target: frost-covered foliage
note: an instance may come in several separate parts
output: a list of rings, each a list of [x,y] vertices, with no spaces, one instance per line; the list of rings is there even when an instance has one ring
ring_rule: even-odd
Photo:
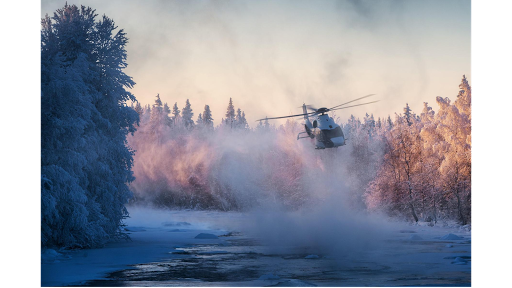
[[[425,103],[424,108],[419,117],[412,114],[408,105],[404,109],[404,115],[396,115],[396,119],[389,132],[384,134],[385,155],[376,178],[369,185],[366,196],[366,203],[370,209],[382,209],[393,215],[407,216],[416,221],[420,219],[436,222],[441,218],[457,219],[460,223],[465,224],[471,222],[471,88],[463,75],[460,91],[454,104],[447,98],[437,97],[436,101],[440,108],[437,114]]]
[[[417,116],[406,103],[404,113],[377,119],[372,115],[366,114],[361,120],[352,115],[345,124],[340,122],[348,144],[338,149],[314,150],[314,145],[307,140],[297,141],[295,136],[304,129],[299,121],[289,121],[278,127],[271,125],[268,120],[259,121],[252,130],[248,126],[243,111],[235,107],[231,98],[225,116],[218,127],[213,127],[212,113],[206,104],[194,129],[186,129],[183,121],[175,124],[163,120],[155,124],[160,129],[152,129],[143,121],[138,131],[128,139],[130,144],[136,150],[134,172],[136,179],[130,186],[136,197],[134,201],[148,201],[163,206],[226,210],[243,209],[270,202],[294,209],[322,198],[325,192],[343,193],[348,205],[356,209],[380,210],[396,217],[436,222],[442,219],[455,219],[464,224],[471,221],[471,139],[470,106],[471,89],[464,77],[461,86],[461,91],[453,106],[448,98],[436,98],[440,108],[436,114],[426,102],[421,113]]]
[[[184,122],[169,125],[165,120],[152,124],[142,122],[136,133],[128,138],[129,143],[137,152],[134,157],[134,174],[136,179],[130,186],[135,196],[134,202],[149,202],[160,206],[205,209],[234,210],[243,209],[264,203],[277,203],[289,208],[297,208],[321,194],[317,190],[323,188],[318,186],[314,176],[327,169],[324,157],[328,162],[331,156],[314,150],[312,143],[297,141],[295,136],[304,129],[298,122],[290,121],[278,128],[269,125],[253,130],[248,127],[243,111],[235,109],[231,98],[228,111],[238,111],[234,117],[233,126],[224,122],[213,128],[213,117],[208,104],[204,108],[200,123],[192,129],[185,129]],[[150,127],[160,127],[155,130]]]
[[[128,41],[123,30],[118,30],[111,18],[103,16],[97,21],[94,9],[67,5],[56,11],[53,17],[42,18],[41,41],[41,224],[41,245],[47,246],[88,247],[101,245],[110,239],[122,236],[119,228],[127,212],[124,206],[131,194],[126,184],[134,180],[131,170],[134,151],[127,147],[126,135],[135,131],[134,125],[138,120],[137,112],[126,105],[126,101],[136,101],[135,97],[125,89],[136,84],[123,71],[127,65],[125,47]],[[136,111],[143,113],[139,104]]]

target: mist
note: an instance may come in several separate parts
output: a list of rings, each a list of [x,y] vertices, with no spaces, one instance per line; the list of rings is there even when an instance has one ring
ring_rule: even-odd
[[[377,247],[392,226],[380,215],[367,213],[364,203],[365,188],[375,169],[370,167],[361,167],[362,160],[354,158],[353,143],[334,149],[316,150],[312,139],[297,140],[297,133],[304,131],[301,121],[290,120],[278,127],[261,125],[254,129],[237,129],[225,124],[212,129],[199,126],[189,131],[180,126],[154,125],[142,115],[143,122],[134,136],[128,138],[129,145],[135,150],[133,169],[135,180],[129,187],[135,194],[131,206],[145,206],[160,209],[181,209],[235,211],[243,213],[243,221],[235,221],[224,225],[265,242],[267,246],[278,251],[284,247],[295,247],[300,250],[339,258],[363,252]],[[383,156],[378,147],[372,147],[375,159]],[[357,138],[353,138],[353,142],[357,143]]]

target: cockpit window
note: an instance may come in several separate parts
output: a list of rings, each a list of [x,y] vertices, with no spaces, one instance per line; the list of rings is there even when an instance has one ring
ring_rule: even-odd
[[[340,127],[339,126],[331,130],[322,130],[322,133],[324,137],[328,139],[337,137],[341,137],[344,136],[342,131]]]

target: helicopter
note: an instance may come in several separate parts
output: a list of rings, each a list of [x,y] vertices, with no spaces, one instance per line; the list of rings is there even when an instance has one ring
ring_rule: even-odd
[[[362,99],[376,95],[374,94],[371,94],[364,96],[336,106],[329,108],[322,107],[318,109],[310,105],[303,104],[301,107],[304,113],[294,115],[259,119],[255,121],[290,118],[303,116],[305,121],[304,125],[305,131],[301,132],[297,135],[297,140],[306,138],[315,139],[315,149],[336,148],[345,145],[346,139],[341,128],[327,113],[331,111],[349,108],[378,102],[379,100],[358,104],[347,106],[346,105]],[[311,115],[313,122],[311,122],[309,118]],[[313,112],[308,112],[309,110]]]

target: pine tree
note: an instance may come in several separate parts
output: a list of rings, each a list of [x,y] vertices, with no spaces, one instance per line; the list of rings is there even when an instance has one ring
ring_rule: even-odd
[[[244,112],[239,108],[238,107],[237,112],[235,119],[235,127],[241,129],[246,129],[248,124],[245,118],[245,112]]]
[[[240,120],[241,126],[244,129],[248,128],[248,124],[245,116],[245,112],[243,110],[242,114],[241,121]]]
[[[170,108],[167,103],[164,103],[163,112],[164,115],[166,119],[166,123],[169,127],[170,126],[172,125],[172,121],[169,115],[170,115],[171,112]]]
[[[153,108],[151,110],[151,114],[150,121],[155,124],[153,125],[158,125],[161,121],[161,120],[163,113],[163,105],[159,96],[159,94],[158,93],[155,100],[155,104],[153,104]]]
[[[156,137],[156,141],[160,141],[164,132],[167,129],[165,128],[170,126],[171,120],[169,117],[170,110],[167,103],[163,105],[158,93],[155,100],[155,104],[153,104],[153,108],[151,109],[149,129]]]
[[[209,105],[205,105],[203,113],[203,122],[205,127],[209,128],[213,128],[213,120],[211,111]]]
[[[173,107],[172,111],[172,115],[173,115],[172,119],[171,119],[174,126],[177,126],[180,116],[180,110],[178,109],[177,102],[176,102]]]
[[[390,130],[392,129],[393,125],[392,119],[391,119],[390,115],[388,115],[387,122],[387,129]]]
[[[459,86],[460,90],[454,103],[461,113],[468,116],[469,121],[471,121],[471,88],[465,76],[464,74],[460,85]]]
[[[203,122],[202,115],[200,112],[196,121],[196,125],[199,127],[203,127]]]
[[[186,129],[192,129],[194,126],[194,122],[192,118],[194,113],[192,111],[191,105],[189,101],[187,98],[185,106],[183,109],[182,114],[183,123]]]
[[[135,106],[134,110],[138,113],[138,114],[140,118],[143,113],[144,112],[142,107],[140,103],[139,104],[138,100]]]
[[[408,103],[406,103],[406,107],[404,109],[404,115],[407,123],[410,127],[413,123],[413,119],[412,121],[413,116],[412,116],[410,107],[409,107]]]
[[[264,127],[262,121],[263,120],[259,120],[257,126],[256,125],[256,130],[261,131]]]
[[[369,136],[372,137],[375,133],[375,121],[372,113],[370,116],[367,112],[364,119],[364,126]]]
[[[232,128],[235,121],[235,110],[232,99],[231,97],[228,105],[227,110],[227,111],[225,115],[226,116],[225,123]]]

